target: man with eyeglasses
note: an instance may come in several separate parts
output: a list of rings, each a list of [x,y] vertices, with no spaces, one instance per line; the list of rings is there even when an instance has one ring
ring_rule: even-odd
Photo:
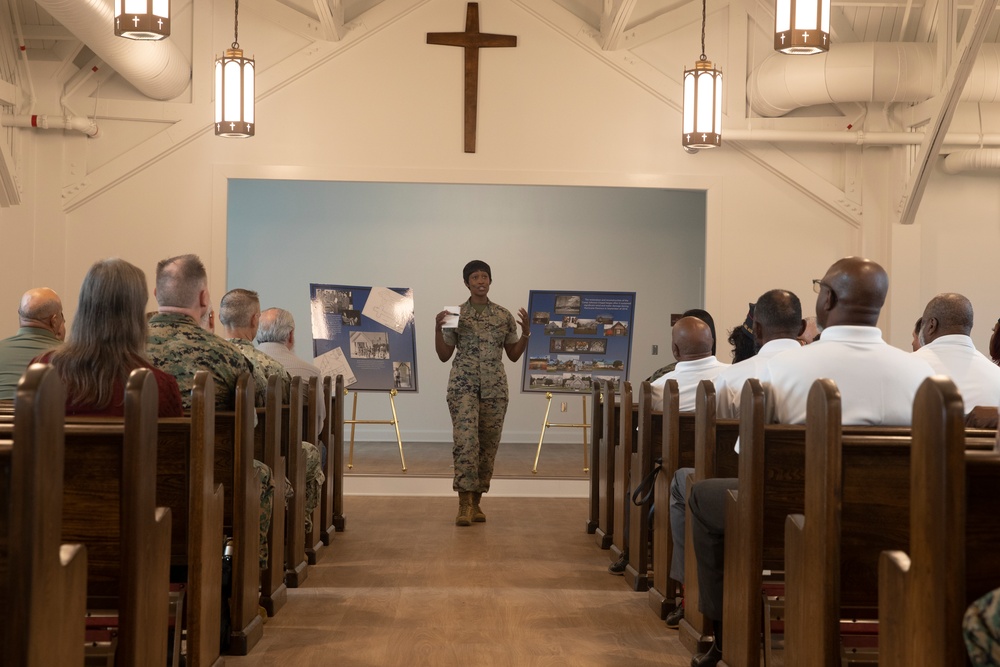
[[[36,288],[23,293],[18,310],[19,330],[15,335],[0,341],[0,400],[13,400],[18,382],[25,371],[31,359],[61,344],[66,334],[66,322],[60,297],[50,288]]]
[[[815,280],[817,325],[821,333],[820,341],[783,352],[770,359],[760,378],[764,385],[767,414],[777,423],[802,424],[806,422],[806,408],[809,390],[817,378],[831,378],[841,391],[842,424],[907,425],[911,423],[913,401],[920,384],[935,372],[927,362],[886,343],[876,325],[888,291],[888,276],[880,264],[864,258],[848,257],[833,264],[822,279]],[[691,663],[693,667],[714,667],[722,658],[722,628],[725,497],[727,490],[738,488],[736,479],[709,479],[694,485],[689,500],[692,519],[692,539],[698,562],[699,610],[714,623],[715,642],[708,652],[696,655]]]

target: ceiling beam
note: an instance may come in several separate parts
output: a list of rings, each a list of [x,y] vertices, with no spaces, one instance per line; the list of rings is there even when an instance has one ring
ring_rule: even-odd
[[[993,12],[999,0],[979,0],[975,5],[961,41],[953,57],[941,93],[935,98],[939,100],[939,110],[932,119],[921,145],[919,161],[903,196],[899,220],[903,225],[913,223],[932,170],[933,162],[939,154],[962,92],[987,32]]]
[[[343,0],[314,0],[314,5],[321,25],[326,36],[327,41],[338,41],[343,38],[345,33]]]
[[[600,42],[602,50],[616,50],[620,45],[623,33],[634,10],[638,0],[603,0],[603,5],[600,23]]]

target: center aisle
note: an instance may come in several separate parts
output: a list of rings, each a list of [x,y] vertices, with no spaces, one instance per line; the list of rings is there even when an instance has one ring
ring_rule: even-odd
[[[687,666],[691,660],[673,630],[668,630],[648,606],[646,594],[632,592],[621,578],[607,574],[608,556],[585,531],[586,499],[483,498],[488,522],[464,528],[453,526],[457,497],[345,497],[346,532],[337,534],[332,545],[322,550],[302,589],[290,589],[286,606],[264,626],[264,638],[246,658],[225,657],[225,664],[232,667],[313,665],[413,667],[546,666]]]

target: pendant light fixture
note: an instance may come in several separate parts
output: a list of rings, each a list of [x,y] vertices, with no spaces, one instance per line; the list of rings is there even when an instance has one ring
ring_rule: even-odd
[[[776,0],[775,13],[774,49],[785,54],[798,55],[808,55],[827,52],[829,48],[830,18],[830,0]]]
[[[115,35],[131,39],[153,41],[164,39],[170,35],[170,0],[114,0]]]
[[[238,18],[239,0],[235,0],[234,29],[234,38],[231,48],[225,50],[224,55],[215,60],[215,132],[216,136],[242,138],[254,136],[255,131],[254,112],[254,59],[244,57],[238,42]]]
[[[722,93],[722,71],[714,67],[711,61],[707,60],[705,53],[706,0],[702,0],[701,54],[698,62],[690,69],[685,68],[683,79],[683,122],[682,145],[688,151],[704,148],[714,148],[721,145]]]

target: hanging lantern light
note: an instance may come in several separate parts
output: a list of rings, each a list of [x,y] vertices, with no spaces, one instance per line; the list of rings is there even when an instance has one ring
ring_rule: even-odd
[[[776,0],[775,15],[774,49],[785,54],[800,55],[808,55],[827,52],[829,48],[830,18],[830,0]]]
[[[136,40],[147,40],[152,41],[164,39],[170,35],[170,0],[114,0],[115,35]]]
[[[234,40],[230,48],[225,50],[224,55],[215,60],[215,136],[242,138],[255,136],[254,109],[254,59],[245,57],[238,44],[238,14],[239,0],[235,0]]]
[[[721,142],[722,98],[722,71],[717,68],[705,56],[706,0],[702,0],[703,10],[702,14],[701,53],[699,61],[691,69],[685,68],[683,79],[683,122],[682,145],[686,150],[720,147]]]

